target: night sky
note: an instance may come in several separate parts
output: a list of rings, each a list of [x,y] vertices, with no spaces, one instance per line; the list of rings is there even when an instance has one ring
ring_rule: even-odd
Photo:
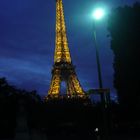
[[[55,44],[55,0],[0,0],[0,77],[6,77],[9,83],[23,89],[30,90],[36,89],[41,96],[47,94],[51,78],[51,71],[53,63],[53,59]],[[97,88],[98,86],[97,68],[96,64],[94,43],[93,36],[93,20],[91,17],[91,13],[94,6],[100,1],[90,0],[63,0],[64,6],[67,31],[69,46],[74,66],[76,64],[76,71],[79,79],[85,91],[92,88]],[[110,33],[108,33],[106,27],[106,23],[107,19],[105,19],[101,22],[97,24],[97,39],[99,46],[101,64],[102,70],[103,84],[105,88],[111,88],[111,93],[115,99],[115,90],[113,87],[113,70],[112,66],[113,60],[113,56],[112,52],[110,48],[110,38],[106,36]],[[110,9],[120,6],[126,5],[131,5],[137,0],[107,0],[99,2],[103,5],[107,5],[108,13],[112,10]]]

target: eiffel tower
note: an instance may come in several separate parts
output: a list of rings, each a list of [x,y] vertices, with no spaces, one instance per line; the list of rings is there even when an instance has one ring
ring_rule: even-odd
[[[63,80],[66,84],[66,95],[73,96],[83,97],[85,96],[83,88],[82,88],[78,79],[75,71],[75,67],[73,66],[72,62],[68,45],[67,37],[66,33],[66,29],[64,16],[63,5],[62,0],[56,0],[56,33],[55,48],[54,63],[52,71],[52,76],[50,88],[48,92],[48,96],[51,97],[55,97],[55,98],[59,97],[61,88],[61,83]]]

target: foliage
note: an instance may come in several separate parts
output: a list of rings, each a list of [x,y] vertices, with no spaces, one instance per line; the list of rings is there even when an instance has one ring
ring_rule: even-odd
[[[140,56],[139,58],[140,52],[140,3],[135,3],[132,8],[127,6],[119,8],[118,8],[112,11],[108,21],[108,29],[110,33],[111,39],[111,49],[113,50],[114,56],[114,65],[113,63],[114,69],[114,85],[117,90],[119,98],[120,103],[125,105],[136,106],[136,107],[140,105],[140,87],[139,89],[140,83]]]
[[[17,89],[16,87],[9,85],[6,79],[4,78],[0,78],[0,140],[2,137],[2,139],[6,137],[7,138],[9,138],[14,137],[16,125],[16,121],[17,115],[19,109],[19,105],[18,102],[20,99],[24,99],[26,103],[27,104],[25,105],[32,110],[28,110],[29,111],[33,110],[33,108],[30,108],[32,104],[39,102],[41,103],[41,99],[39,95],[38,96],[36,91],[34,91],[28,92],[24,90]]]

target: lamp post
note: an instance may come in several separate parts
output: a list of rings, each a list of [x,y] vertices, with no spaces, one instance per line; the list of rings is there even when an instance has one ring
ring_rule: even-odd
[[[99,53],[99,49],[97,41],[96,30],[96,22],[99,21],[104,18],[105,14],[105,10],[101,8],[97,8],[93,11],[94,25],[94,39],[95,45],[96,55],[97,67],[98,73],[99,89],[103,89],[102,77],[101,72],[101,67]],[[103,125],[102,129],[103,135],[103,140],[107,140],[109,139],[108,134],[108,127],[106,113],[106,100],[104,94],[104,92],[100,92],[101,102],[103,117]]]
[[[95,44],[96,56],[97,66],[98,74],[99,88],[102,89],[103,87],[102,78],[101,71],[101,67],[99,55],[99,50],[97,49],[99,49],[97,41],[96,30],[96,21],[98,21],[102,19],[104,17],[105,13],[104,9],[100,8],[98,8],[93,11],[94,25],[94,40]],[[105,100],[104,95],[105,94],[101,93],[101,101],[104,106],[105,104]]]

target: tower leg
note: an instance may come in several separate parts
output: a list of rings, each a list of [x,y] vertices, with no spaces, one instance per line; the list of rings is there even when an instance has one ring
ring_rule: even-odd
[[[84,95],[84,92],[77,77],[74,73],[73,75],[70,75],[70,82],[74,89],[74,93],[78,95]]]
[[[50,89],[48,93],[49,97],[50,96],[58,97],[60,92],[60,84],[61,80],[60,76],[60,72],[58,69],[52,77]]]

